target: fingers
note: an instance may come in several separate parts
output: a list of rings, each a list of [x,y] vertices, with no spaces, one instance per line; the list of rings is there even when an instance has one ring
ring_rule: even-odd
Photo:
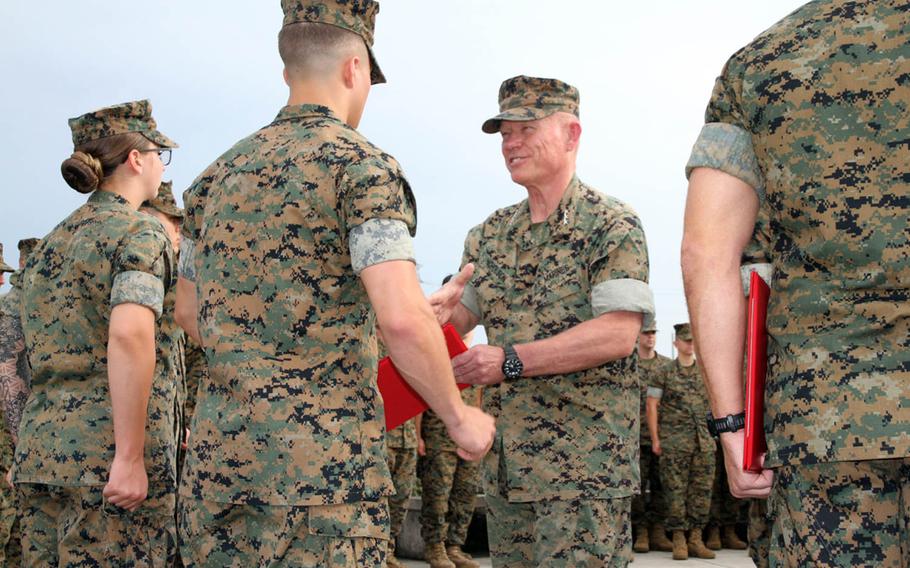
[[[467,263],[459,272],[459,273],[452,278],[449,283],[451,284],[453,283],[460,287],[463,287],[469,282],[473,275],[475,268],[473,263]]]
[[[457,448],[456,452],[460,457],[466,461],[478,461],[486,454],[486,450],[482,453],[478,453],[470,452],[462,448]]]

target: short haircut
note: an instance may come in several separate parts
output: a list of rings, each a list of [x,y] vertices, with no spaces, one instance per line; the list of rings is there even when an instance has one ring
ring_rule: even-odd
[[[360,54],[367,56],[366,45],[360,36],[352,32],[329,24],[304,22],[291,24],[283,27],[279,34],[279,53],[289,74],[296,78],[306,78],[324,75],[333,70],[337,63],[350,56]]]

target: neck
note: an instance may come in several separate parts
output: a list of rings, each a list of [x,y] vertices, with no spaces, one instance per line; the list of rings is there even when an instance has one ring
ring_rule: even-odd
[[[142,204],[146,199],[143,189],[138,183],[133,183],[114,178],[101,183],[103,184],[97,191],[104,191],[115,194],[125,199],[133,210],[138,210]]]
[[[315,105],[319,105],[327,107],[339,118],[350,125],[350,112],[348,106],[338,94],[333,89],[320,85],[314,85],[306,83],[296,83],[291,85],[289,97],[287,104],[290,106],[294,106],[306,104]]]
[[[555,211],[564,195],[574,175],[574,162],[571,167],[567,167],[542,182],[525,186],[528,193],[528,200],[532,223],[539,223],[544,221]]]
[[[695,362],[694,355],[690,354],[685,354],[680,352],[678,355],[679,364],[683,367],[691,367]]]
[[[653,359],[656,355],[656,350],[653,348],[648,349],[644,348],[640,345],[638,347],[638,353],[639,359]]]

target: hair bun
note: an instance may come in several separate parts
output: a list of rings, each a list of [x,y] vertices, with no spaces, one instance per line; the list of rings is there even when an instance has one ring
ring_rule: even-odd
[[[61,166],[61,172],[64,179],[70,187],[81,193],[90,193],[99,187],[103,178],[103,170],[101,162],[93,156],[84,152],[78,151],[72,154],[70,158],[66,159]]]

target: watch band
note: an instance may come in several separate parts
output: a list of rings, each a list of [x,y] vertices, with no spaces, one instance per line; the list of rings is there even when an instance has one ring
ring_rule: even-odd
[[[732,414],[721,418],[716,418],[709,412],[707,415],[707,423],[709,432],[713,437],[717,438],[720,434],[730,432],[735,432],[744,428],[745,424],[745,413]]]

